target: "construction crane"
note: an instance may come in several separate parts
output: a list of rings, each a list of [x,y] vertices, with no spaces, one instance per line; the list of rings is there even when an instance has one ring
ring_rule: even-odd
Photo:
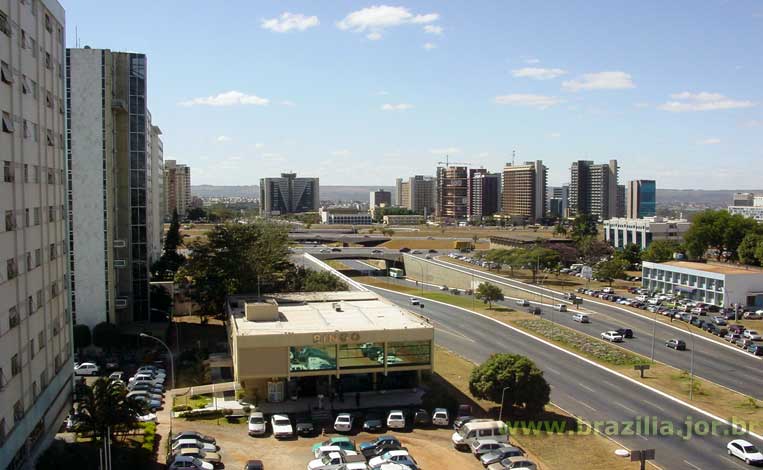
[[[469,162],[451,162],[448,155],[446,155],[446,159],[444,162],[442,161],[437,162],[438,165],[443,165],[443,164],[447,167],[451,165],[466,165],[470,166],[473,165]]]

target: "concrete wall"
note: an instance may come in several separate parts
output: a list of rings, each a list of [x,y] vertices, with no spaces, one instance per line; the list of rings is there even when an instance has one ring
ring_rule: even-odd
[[[475,290],[483,282],[490,282],[478,277],[473,277],[469,274],[446,267],[441,266],[411,255],[406,254],[404,258],[405,272],[408,279],[419,281],[422,279],[422,269],[425,283],[441,286],[445,285],[451,289],[456,288],[462,290],[470,289]],[[516,296],[516,291],[496,283],[493,283],[502,289],[505,295]]]

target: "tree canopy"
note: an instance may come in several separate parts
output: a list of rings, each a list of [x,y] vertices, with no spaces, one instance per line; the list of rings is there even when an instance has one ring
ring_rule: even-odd
[[[115,324],[106,322],[101,322],[94,327],[92,333],[92,343],[98,347],[109,351],[120,342],[120,334],[119,329]]]
[[[673,259],[673,253],[682,252],[683,248],[679,242],[672,240],[655,240],[650,243],[646,249],[641,252],[641,261],[660,262],[665,262]]]
[[[504,298],[503,292],[500,287],[493,284],[486,282],[482,282],[484,283],[480,283],[475,293],[475,297],[480,300],[487,304],[489,309],[493,308],[492,307],[492,303],[498,301],[503,300]]]
[[[572,230],[571,235],[573,239],[578,240],[588,237],[595,237],[598,233],[597,222],[597,218],[590,214],[584,213],[576,216],[572,223]]]
[[[756,221],[738,214],[730,214],[725,210],[707,210],[698,214],[693,218],[691,227],[684,235],[685,244],[689,257],[697,259],[704,258],[708,250],[713,250],[717,259],[720,260],[724,258],[734,260],[738,258],[738,248],[747,234],[761,230]]]
[[[478,398],[489,400],[496,403],[500,403],[505,388],[504,405],[510,408],[515,406],[522,407],[529,413],[539,413],[550,400],[550,388],[545,379],[541,370],[528,358],[520,355],[503,353],[491,356],[487,361],[473,369],[469,381],[469,389],[471,394]]]
[[[627,266],[627,261],[616,257],[612,259],[603,261],[597,264],[594,269],[594,277],[601,281],[608,282],[610,286],[615,279],[621,279],[625,277],[625,270]]]
[[[73,326],[73,341],[74,349],[77,350],[84,348],[90,345],[92,341],[91,332],[90,328],[86,325],[82,324],[78,324]]]
[[[177,252],[178,247],[183,243],[180,234],[180,226],[177,211],[174,211],[171,223],[166,235],[162,255],[151,267],[152,277],[153,280],[172,280],[178,270],[185,262],[185,257]]]
[[[79,432],[90,432],[97,437],[105,437],[107,429],[111,429],[112,435],[118,431],[127,431],[136,427],[137,423],[137,416],[145,414],[147,408],[142,402],[127,396],[127,389],[124,383],[110,380],[102,376],[96,380],[92,387],[84,386],[78,387],[77,400],[78,406],[77,411],[82,417],[82,426]]]

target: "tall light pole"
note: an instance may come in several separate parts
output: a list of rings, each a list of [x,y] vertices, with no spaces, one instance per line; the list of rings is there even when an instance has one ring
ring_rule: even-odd
[[[173,416],[172,408],[174,403],[175,376],[174,361],[172,352],[165,342],[154,336],[144,333],[140,333],[139,336],[143,338],[147,338],[152,339],[156,341],[162,345],[167,351],[169,355],[172,378],[171,382],[172,386],[172,398],[173,402],[170,403],[170,440],[171,440]]]
[[[692,344],[691,348],[690,365],[690,382],[689,399],[692,400],[693,398],[694,369],[694,361],[695,339],[695,334],[691,331],[689,323],[686,323],[685,326],[690,335],[691,339],[691,344]]]
[[[657,310],[656,308],[654,312],[653,323],[653,333],[651,347],[651,362],[654,363],[655,349],[656,324],[657,322]],[[652,292],[651,296],[655,295]],[[673,315],[671,312],[671,316]]]
[[[509,389],[511,387],[504,387],[502,391],[501,398],[501,404],[499,414],[499,421],[502,421],[502,413],[504,401],[504,397],[505,391]]]

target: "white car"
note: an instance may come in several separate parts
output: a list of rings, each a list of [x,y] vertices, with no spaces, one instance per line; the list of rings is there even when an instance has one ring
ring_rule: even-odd
[[[407,450],[401,450],[392,450],[387,452],[368,461],[369,466],[374,468],[386,462],[391,462],[407,466],[412,470],[418,470],[418,465],[410,455]]]
[[[266,433],[267,423],[262,412],[252,412],[249,418],[248,423],[248,434],[251,436],[258,435],[262,435]]]
[[[405,428],[406,423],[404,413],[400,410],[391,410],[387,418],[387,427],[391,429],[401,429]]]
[[[352,429],[352,425],[353,421],[352,416],[348,413],[340,413],[336,418],[334,424],[334,429],[338,432],[350,432]]]
[[[152,400],[163,401],[163,394],[154,393],[146,390],[139,390],[137,391],[132,391],[128,392],[126,396],[129,397],[143,396]]]
[[[749,442],[741,439],[737,439],[727,443],[727,450],[728,454],[736,457],[744,461],[749,465],[763,463],[763,454],[753,445]]]
[[[601,333],[601,339],[612,342],[622,342],[624,338],[623,337],[623,336],[616,331],[606,331]]]
[[[588,315],[579,313],[574,315],[573,315],[572,319],[577,322],[584,323],[590,323],[590,319]]]
[[[759,340],[761,339],[761,335],[755,330],[745,330],[742,334],[743,337],[752,340]]]
[[[323,456],[323,457],[316,459],[310,461],[307,466],[307,470],[313,470],[318,469],[332,465],[339,465],[344,464],[347,456],[358,455],[357,452],[351,451],[335,451]]]
[[[74,370],[74,374],[78,376],[95,376],[99,374],[99,368],[95,363],[86,362],[75,365]]]
[[[565,312],[567,311],[567,307],[566,304],[556,304],[555,306],[554,304],[554,309],[560,312]]]
[[[279,438],[288,438],[293,436],[293,430],[290,419],[285,415],[276,414],[271,417],[271,425],[273,432],[274,437]]]
[[[516,305],[524,307],[526,307],[530,305],[529,301],[526,299],[520,299],[516,300]]]
[[[187,456],[178,456],[173,460],[172,464],[167,467],[170,470],[190,469],[195,470],[214,470],[214,466],[210,463],[202,460],[195,457]]]
[[[413,298],[410,298],[410,304],[413,305],[419,305],[419,299],[415,297],[411,297]]]
[[[432,424],[436,426],[448,426],[450,422],[448,413],[447,409],[443,408],[436,408],[432,415]]]
[[[197,448],[205,451],[212,452],[216,452],[218,449],[216,445],[211,443],[202,441],[197,439],[179,439],[173,443],[172,448],[172,452],[184,448]]]
[[[140,415],[136,416],[138,422],[157,422],[157,415],[154,413],[148,413],[144,415]]]

